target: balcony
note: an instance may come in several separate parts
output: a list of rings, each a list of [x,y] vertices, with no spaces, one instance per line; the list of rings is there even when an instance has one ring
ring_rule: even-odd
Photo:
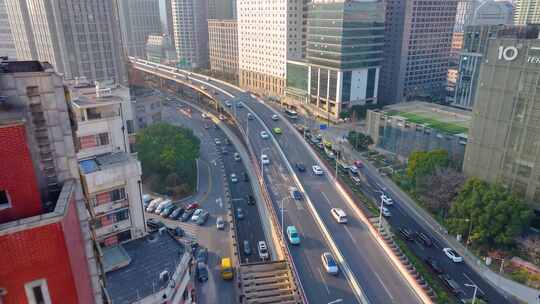
[[[107,235],[112,234],[116,232],[126,230],[130,228],[131,226],[131,222],[129,218],[128,219],[113,223],[109,225],[100,227],[94,229],[96,237],[100,238]]]
[[[122,208],[129,207],[129,202],[127,198],[126,199],[114,201],[102,204],[96,205],[96,201],[94,198],[91,203],[93,207],[92,213],[95,215],[99,215],[102,214],[118,209]]]

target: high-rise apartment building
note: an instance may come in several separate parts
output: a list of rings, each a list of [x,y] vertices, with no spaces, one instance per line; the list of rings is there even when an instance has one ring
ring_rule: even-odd
[[[237,0],[239,76],[240,85],[250,90],[270,96],[282,96],[285,88],[286,60],[291,59],[302,58],[302,33],[304,11],[306,0],[278,0],[274,1],[260,0]]]
[[[175,66],[177,60],[176,53],[174,45],[170,37],[164,34],[164,35],[149,35],[146,45],[146,59],[153,62],[158,63]]]
[[[146,232],[142,207],[141,165],[137,159],[130,154],[130,135],[135,132],[129,89],[115,85],[104,85],[100,83],[95,86],[87,84],[77,83],[70,88],[72,97],[71,106],[72,116],[77,125],[77,129],[75,133],[77,152],[82,183],[91,217],[91,226],[97,242],[102,247],[108,247],[140,237]]]
[[[533,24],[540,24],[540,2],[537,0],[515,0],[514,3],[515,7],[514,18],[514,24],[518,25]]]
[[[160,17],[158,0],[118,0],[119,17],[122,35],[122,41],[127,55],[144,58],[146,53],[145,49],[148,38],[151,35],[158,35],[162,34],[162,27]]]
[[[394,103],[412,99],[416,97],[431,97],[444,96],[446,88],[448,67],[453,29],[455,23],[457,0],[387,0],[386,8],[385,56],[379,84],[379,99],[385,103]]]
[[[465,25],[469,24],[471,18],[473,14],[476,7],[481,0],[458,0],[456,11],[456,18],[454,28],[454,32],[458,32],[460,33],[464,32]]]
[[[237,21],[233,19],[226,20],[208,19],[209,47],[210,69],[214,72],[222,75],[236,81],[238,80],[238,36]]]
[[[13,41],[7,13],[4,0],[0,0],[0,56],[7,56],[12,60],[16,58],[16,50]]]
[[[88,1],[84,0],[64,0],[52,1],[30,0],[5,0],[13,38],[19,60],[37,60],[50,62],[58,72],[63,73],[66,79],[73,79],[77,77],[85,77],[91,81],[112,79],[123,84],[126,80],[124,61],[122,54],[121,39],[117,8],[115,1],[105,0]]]
[[[89,227],[88,218],[80,182],[75,149],[73,141],[73,130],[69,117],[66,96],[67,89],[62,82],[62,77],[53,71],[52,66],[35,61],[0,62],[0,160],[0,237],[0,257],[3,262],[0,268],[0,287],[6,291],[0,295],[0,303],[102,303],[102,283],[99,279],[101,272],[97,262],[97,255]]]
[[[540,81],[540,42],[536,39],[522,40],[521,39],[492,39],[489,44],[486,56],[481,68],[473,113],[472,126],[469,133],[464,165],[465,175],[477,177],[490,182],[498,182],[508,187],[514,192],[524,196],[528,200],[540,207],[540,97],[537,93],[537,86]]]
[[[162,34],[165,34],[169,36],[173,44],[174,45],[175,45],[174,38],[173,17],[172,12],[172,7],[171,0],[158,0],[159,2],[159,11],[162,28]]]
[[[208,19],[236,19],[236,0],[208,0]]]
[[[183,68],[206,68],[208,65],[208,34],[207,15],[208,5],[207,0],[171,0],[172,13],[173,17],[174,37],[175,44],[178,60],[178,65]]]

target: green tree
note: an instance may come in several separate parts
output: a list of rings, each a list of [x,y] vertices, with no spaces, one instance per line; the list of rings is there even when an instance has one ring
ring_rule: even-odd
[[[191,129],[184,128],[165,123],[159,123],[148,127],[139,132],[136,137],[136,149],[138,153],[138,157],[142,165],[143,172],[144,176],[155,175],[159,177],[158,182],[164,183],[170,187],[169,183],[174,180],[181,184],[185,183],[191,185],[195,185],[196,175],[196,170],[195,161],[199,156],[200,140],[193,133]]]
[[[468,242],[472,243],[484,249],[503,248],[508,248],[514,245],[516,237],[527,227],[532,215],[531,209],[521,200],[500,185],[489,184],[474,178],[468,180],[465,184],[451,207],[447,223],[450,231],[455,234],[461,234],[465,236]],[[467,233],[472,226],[471,235]]]
[[[371,137],[362,133],[354,131],[350,131],[348,134],[347,139],[350,144],[357,150],[358,150],[362,151],[367,150],[368,146],[373,144],[374,143]]]
[[[446,150],[438,149],[426,152],[426,151],[413,152],[409,157],[408,162],[407,172],[407,176],[411,184],[417,188],[421,188],[422,179],[423,179],[435,173],[438,168],[447,168],[450,164],[448,153]]]

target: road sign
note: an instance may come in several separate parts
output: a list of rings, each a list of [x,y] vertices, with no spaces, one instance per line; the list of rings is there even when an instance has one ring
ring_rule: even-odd
[[[323,130],[327,129],[328,125],[327,127],[327,124],[320,124],[319,128],[321,129],[319,130]]]

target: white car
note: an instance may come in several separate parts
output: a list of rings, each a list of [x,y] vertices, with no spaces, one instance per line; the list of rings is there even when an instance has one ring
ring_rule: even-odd
[[[267,259],[269,258],[269,254],[267,246],[265,242],[266,241],[259,241],[257,246],[258,250],[259,257],[263,260]]]
[[[157,207],[163,200],[162,198],[157,198],[153,200],[152,200],[146,209],[147,212],[154,212]]]
[[[234,160],[236,161],[240,161],[241,159],[241,158],[238,152],[235,152],[233,156]]]
[[[343,224],[347,223],[347,216],[345,212],[340,208],[332,208],[330,211],[335,220],[339,223],[343,223]]]
[[[203,209],[198,209],[192,214],[191,221],[196,222],[199,218],[203,212]]]
[[[261,161],[263,165],[266,165],[270,163],[268,156],[266,154],[262,154],[261,157]]]
[[[330,252],[324,252],[321,256],[321,258],[323,266],[328,274],[337,275],[339,271],[339,269],[336,261]]]
[[[449,259],[450,259],[455,263],[459,263],[463,262],[463,258],[454,250],[450,248],[444,248],[443,251]]]
[[[386,194],[382,194],[381,197],[382,202],[386,205],[393,205],[393,201],[391,197],[387,196]]]
[[[206,113],[202,113],[201,116],[203,119],[208,119],[209,117]]]
[[[390,217],[391,215],[391,214],[388,208],[387,208],[383,206],[381,210],[382,210],[382,215],[385,217]]]
[[[215,138],[214,141],[216,145],[220,145],[221,143],[221,141],[217,138]]]
[[[321,167],[317,165],[313,165],[312,168],[313,173],[316,175],[323,175],[324,173]]]
[[[274,114],[275,115],[271,115],[273,116],[271,117],[273,121],[275,121],[279,120],[279,119],[278,115]]]
[[[225,101],[225,105],[228,107],[231,107],[232,106],[231,102],[227,101]]]
[[[232,173],[230,177],[231,177],[231,182],[233,183],[237,183],[238,181],[238,179],[235,173]]]
[[[262,131],[261,130],[260,135],[263,139],[265,139],[269,138],[269,136],[267,132],[266,131]]]

